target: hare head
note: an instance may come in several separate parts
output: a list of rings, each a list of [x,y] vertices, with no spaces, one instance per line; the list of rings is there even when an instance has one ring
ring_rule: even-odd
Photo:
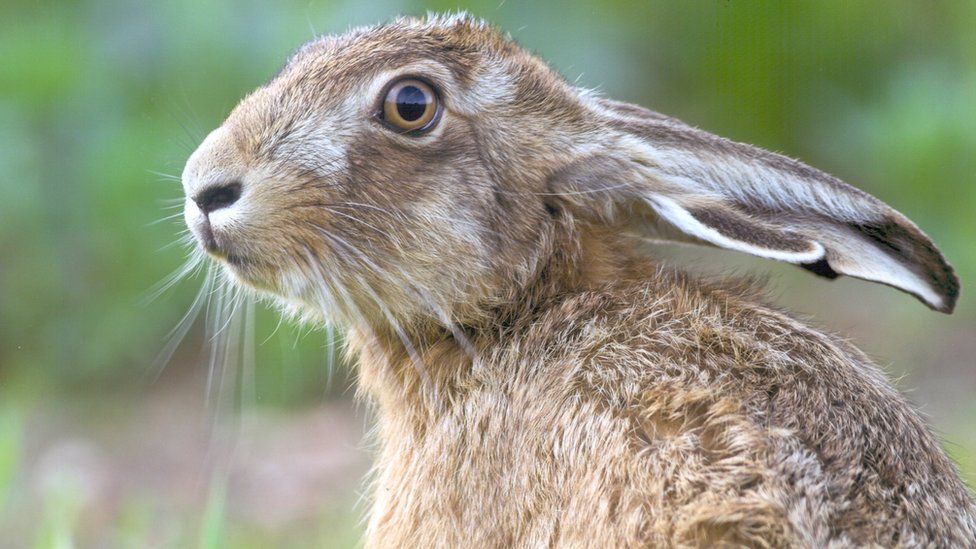
[[[788,262],[830,278],[843,274],[886,284],[910,293],[937,311],[952,312],[959,290],[958,280],[938,249],[911,221],[875,198],[835,178],[790,158],[721,138],[651,111],[599,98],[570,85],[539,60],[487,26],[464,16],[409,19],[316,40],[299,49],[272,80],[245,98],[191,156],[183,173],[186,221],[200,243],[238,283],[272,295],[289,310],[316,318],[331,314],[342,320],[444,318],[464,321],[538,277],[555,254],[575,245],[577,263],[587,263],[586,247],[579,244],[587,234],[625,234],[711,245]]]

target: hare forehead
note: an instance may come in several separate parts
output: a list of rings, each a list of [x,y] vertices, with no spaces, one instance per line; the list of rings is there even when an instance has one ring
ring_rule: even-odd
[[[442,25],[451,25],[453,20],[436,21],[423,25],[391,25],[351,31],[343,35],[324,37],[308,43],[295,53],[275,80],[294,91],[301,91],[309,100],[324,100],[322,92],[334,98],[350,94],[361,94],[379,76],[386,76],[412,66],[416,76],[438,77],[462,99],[469,93],[473,101],[497,101],[501,96],[510,97],[514,85],[513,64],[518,65],[524,55],[511,43],[492,30],[475,24],[455,26],[450,32]]]
[[[476,86],[465,88],[451,69],[435,60],[423,59],[393,66],[364,68],[355,80],[329,80],[327,76],[316,74],[314,82],[298,74],[274,81],[242,102],[228,120],[241,150],[256,160],[287,159],[290,164],[303,164],[306,159],[320,164],[324,161],[340,158],[378,111],[382,94],[391,82],[404,77],[421,76],[434,82],[441,90],[445,107],[451,114],[443,115],[448,122],[453,113],[468,117],[474,117],[496,105],[510,103],[518,91],[504,65],[488,65],[479,73]],[[430,134],[437,137],[443,130],[442,124]]]

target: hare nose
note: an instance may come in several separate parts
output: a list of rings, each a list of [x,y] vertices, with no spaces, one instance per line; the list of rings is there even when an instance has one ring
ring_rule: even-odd
[[[207,188],[194,195],[193,200],[204,214],[208,214],[216,210],[227,207],[233,204],[240,198],[242,189],[239,182],[234,181],[229,183],[214,185]]]

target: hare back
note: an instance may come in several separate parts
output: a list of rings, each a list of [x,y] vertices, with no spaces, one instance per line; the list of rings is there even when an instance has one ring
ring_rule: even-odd
[[[379,399],[381,451],[370,532],[371,546],[589,546],[598,539],[612,546],[745,544],[751,546],[880,544],[884,546],[955,542],[962,545],[976,538],[974,502],[921,419],[860,352],[781,313],[754,304],[748,289],[713,285],[660,270],[607,288],[568,295],[526,311],[492,342],[474,341],[479,348],[495,349],[464,369],[465,355],[444,345],[425,349],[428,380],[439,388],[426,407],[400,394]],[[375,364],[375,355],[363,354],[363,374],[368,379],[372,366],[402,373],[401,386],[417,371],[405,358],[399,367]]]

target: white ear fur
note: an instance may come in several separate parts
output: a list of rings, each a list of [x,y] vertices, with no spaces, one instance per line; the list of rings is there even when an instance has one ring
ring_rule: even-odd
[[[634,106],[601,99],[584,98],[584,102],[604,121],[612,138],[600,154],[580,159],[554,174],[550,182],[555,192],[570,193],[572,204],[606,212],[607,200],[628,212],[641,204],[654,213],[646,227],[654,236],[703,243],[799,265],[815,273],[832,279],[843,274],[889,285],[914,295],[935,310],[951,313],[959,293],[958,279],[935,245],[907,218],[870,195],[798,161],[745,144],[737,143],[703,132],[674,119]]]
[[[820,244],[814,241],[805,241],[799,249],[784,249],[771,246],[764,246],[725,235],[717,229],[701,222],[674,200],[659,194],[649,193],[645,200],[659,216],[683,233],[719,247],[742,252],[765,258],[798,264],[813,263],[824,258],[825,250]]]

